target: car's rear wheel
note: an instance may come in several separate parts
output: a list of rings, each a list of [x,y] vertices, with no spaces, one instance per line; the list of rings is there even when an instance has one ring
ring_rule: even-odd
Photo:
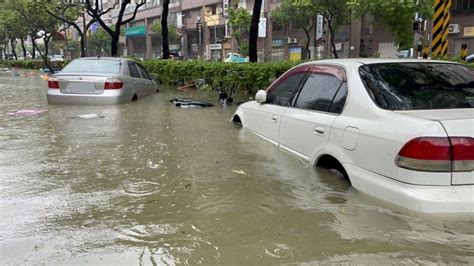
[[[323,155],[318,161],[316,165],[318,167],[324,168],[329,170],[334,174],[348,180],[350,183],[350,179],[347,173],[341,163],[335,158],[329,155]]]
[[[232,121],[234,124],[242,126],[242,124],[241,120],[239,116],[235,115],[232,120]]]

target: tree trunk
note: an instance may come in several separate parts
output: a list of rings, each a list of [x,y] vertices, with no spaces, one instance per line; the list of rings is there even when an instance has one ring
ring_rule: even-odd
[[[81,51],[80,53],[80,57],[84,57],[86,56],[85,45],[86,47],[85,43],[85,40],[84,35],[78,32],[79,33],[80,43],[80,47]]]
[[[43,62],[48,69],[49,69],[51,74],[53,74],[55,73],[54,69],[49,62],[47,54],[43,54],[39,48],[38,48],[36,43],[33,39],[33,46],[39,53],[43,61]]]
[[[258,60],[257,50],[258,30],[258,26],[260,18],[260,13],[262,4],[262,0],[255,0],[253,10],[251,23],[249,37],[249,61],[252,62],[257,62]]]
[[[44,40],[45,49],[44,56],[48,57],[49,53],[49,45],[50,37],[53,35],[46,37],[43,38]],[[39,48],[38,51],[40,52]]]
[[[118,56],[118,47],[120,32],[119,34],[115,33],[114,33],[111,39],[111,56],[114,57]]]
[[[32,41],[33,46],[32,51],[32,59],[36,59],[36,47],[35,40],[32,35],[30,37]]]
[[[21,43],[23,54],[23,58],[26,59],[27,55],[27,53],[23,37],[21,37]]]
[[[15,39],[11,39],[10,41],[12,52],[12,53],[14,56],[15,60],[19,60],[18,59],[16,51]]]
[[[328,26],[330,34],[330,41],[332,48],[334,56],[334,58],[338,59],[338,52],[337,54],[334,38],[334,30],[332,26],[332,20],[327,20],[328,24]]]
[[[168,26],[167,19],[168,21],[169,4],[170,0],[164,0],[163,5],[163,9],[161,22],[162,34],[162,41],[163,59],[169,59],[170,57],[169,42]]]
[[[238,47],[237,49],[240,54],[241,54],[241,45],[240,38],[236,37],[234,37],[236,40]]]
[[[311,58],[311,53],[309,49],[311,38],[310,33],[312,28],[308,29],[304,29],[304,30],[306,37],[306,42],[305,49],[306,47],[305,59],[308,60]]]

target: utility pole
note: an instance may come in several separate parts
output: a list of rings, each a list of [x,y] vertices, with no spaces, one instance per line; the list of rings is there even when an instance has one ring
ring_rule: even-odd
[[[272,60],[272,43],[273,39],[272,35],[273,31],[272,26],[270,8],[270,0],[264,0],[264,17],[266,20],[266,35],[264,49],[264,62],[271,62]]]

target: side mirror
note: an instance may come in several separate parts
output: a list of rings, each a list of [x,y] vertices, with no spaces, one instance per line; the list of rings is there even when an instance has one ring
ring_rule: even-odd
[[[264,90],[259,90],[256,94],[255,98],[257,103],[265,103],[267,99],[267,92]]]

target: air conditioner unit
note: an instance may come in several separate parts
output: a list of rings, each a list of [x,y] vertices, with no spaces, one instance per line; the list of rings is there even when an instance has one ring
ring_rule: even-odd
[[[223,10],[220,6],[219,8],[216,8],[217,15],[218,14],[222,14]]]
[[[451,34],[455,34],[460,33],[460,25],[458,24],[449,24],[449,32],[447,33]]]
[[[293,44],[298,44],[298,39],[297,38],[293,38]]]
[[[293,38],[291,37],[285,37],[286,44],[291,44],[293,40]]]

